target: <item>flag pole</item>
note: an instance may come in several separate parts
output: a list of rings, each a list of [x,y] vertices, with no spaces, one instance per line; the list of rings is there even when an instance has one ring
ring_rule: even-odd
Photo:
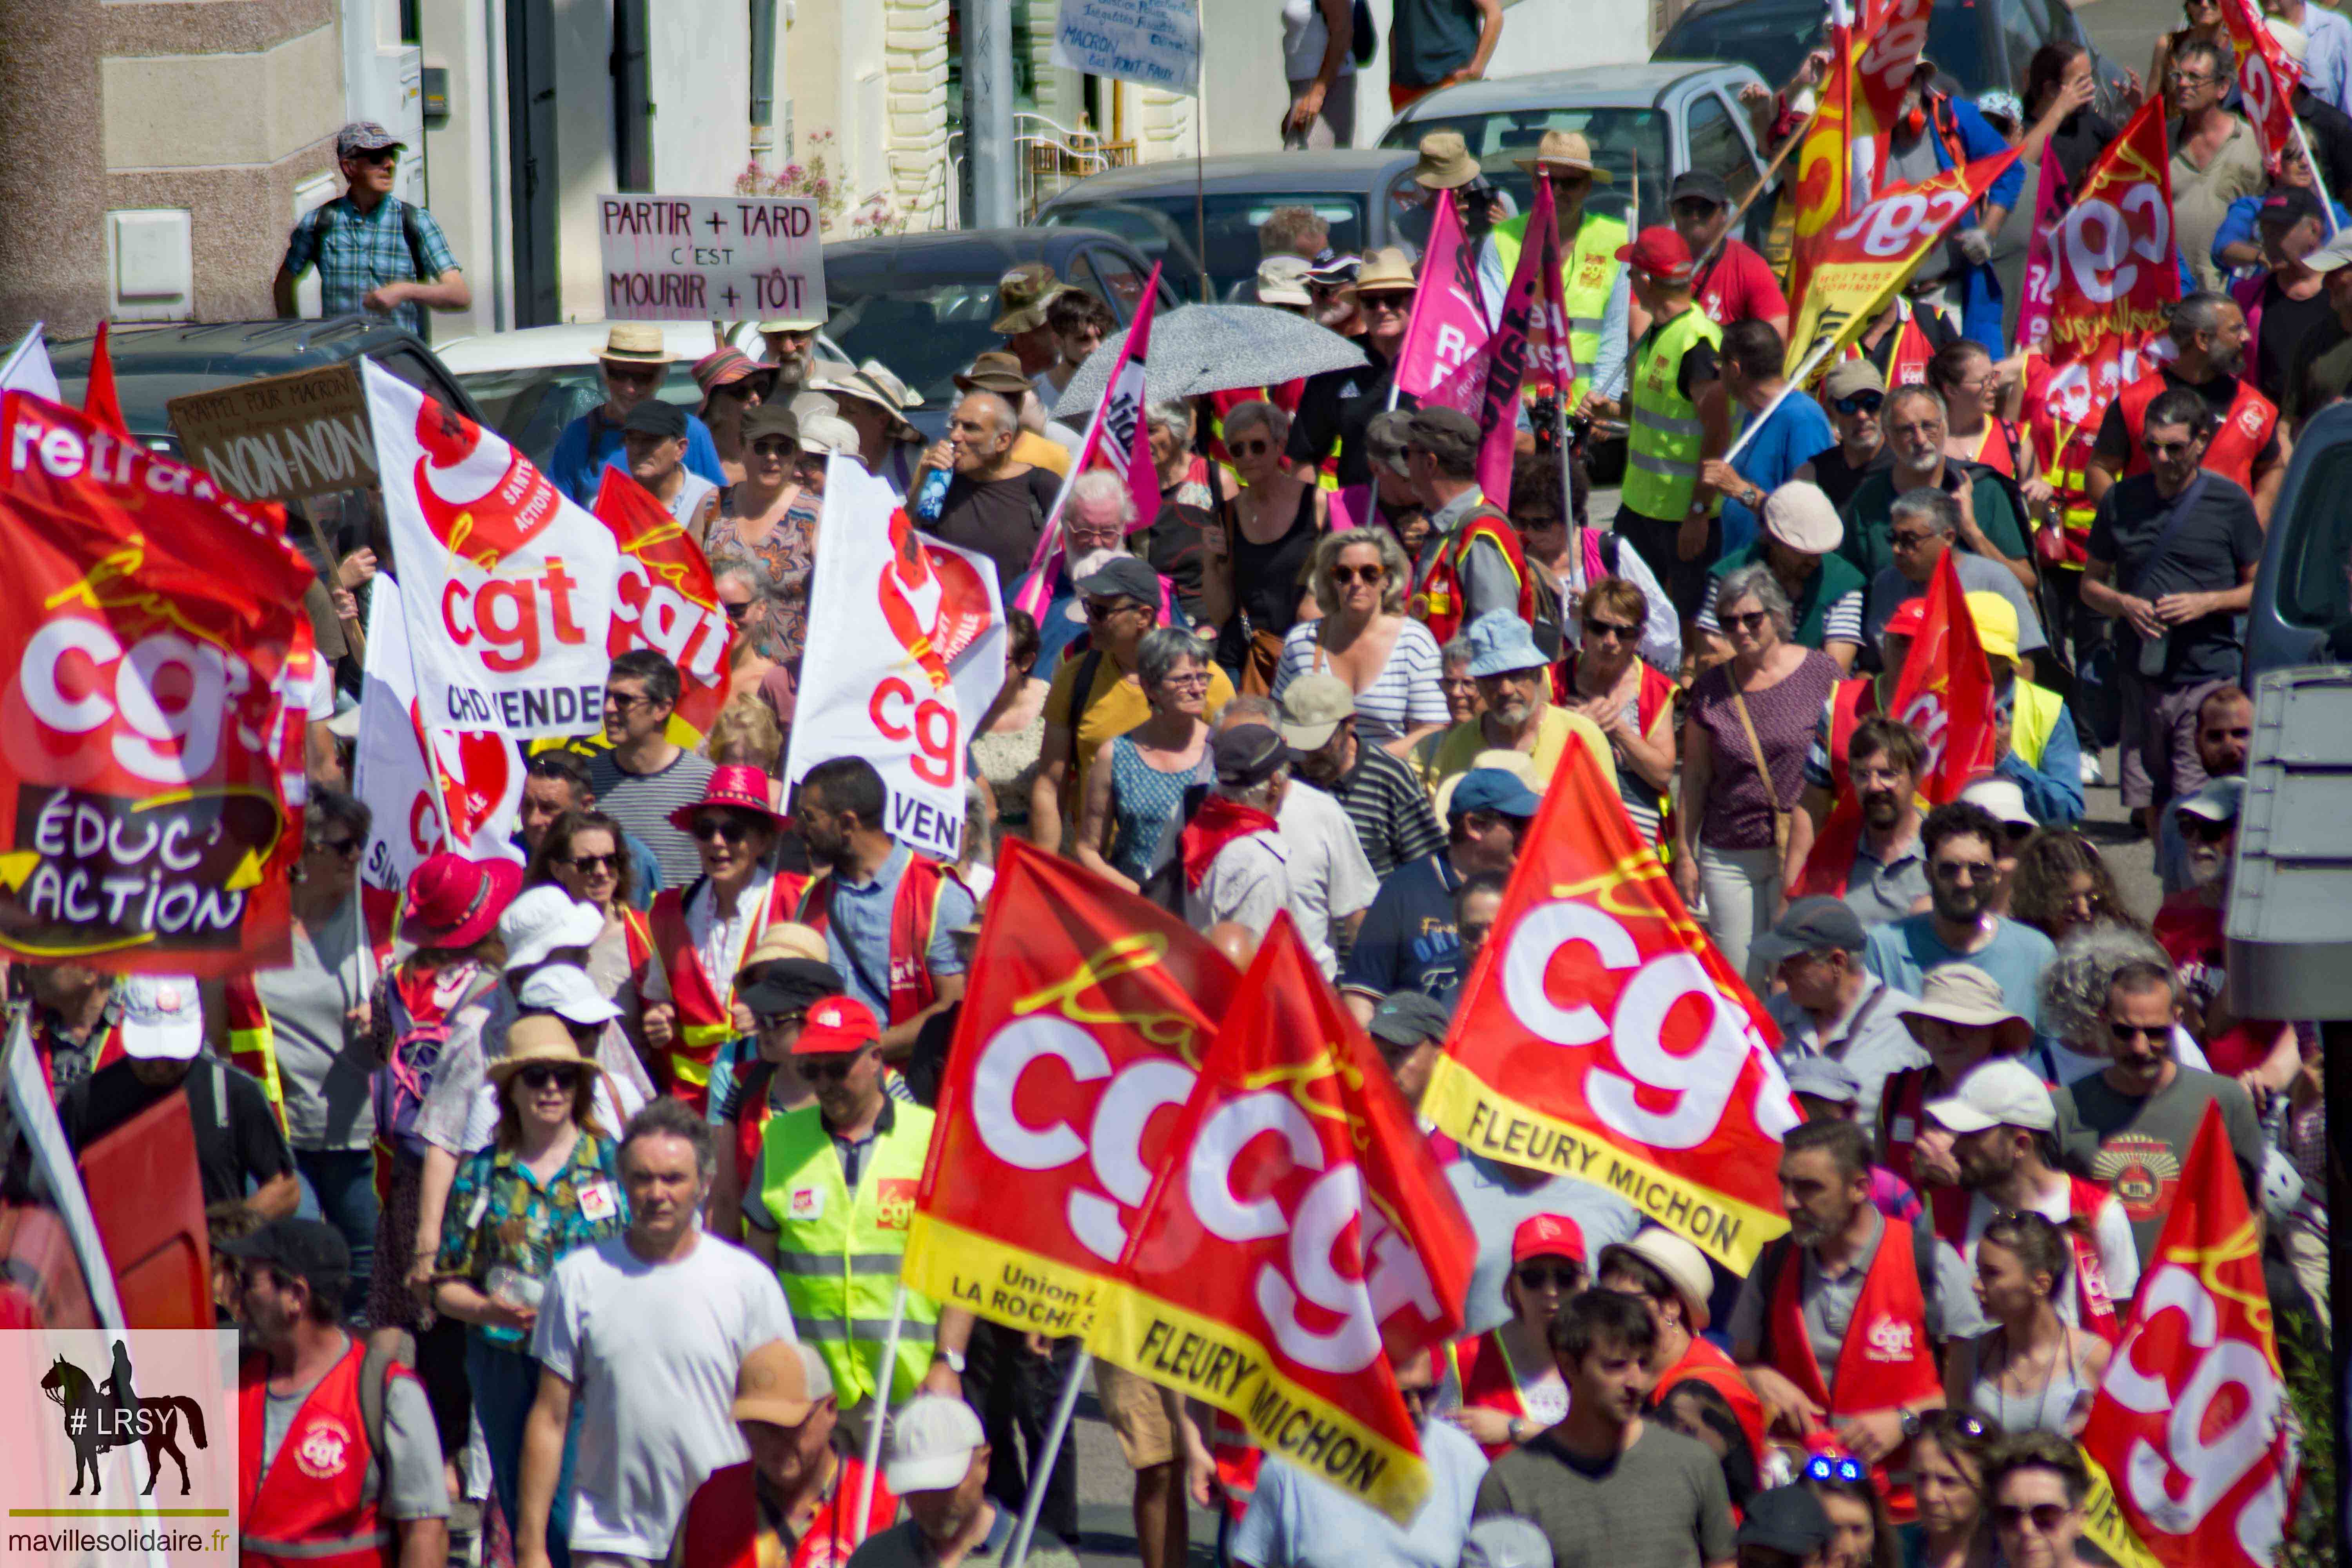
[[[1694,266],[1694,275],[1705,268],[1731,235],[1744,215],[1761,195],[1770,187],[1792,152],[1801,145],[1821,113],[1821,104],[1817,101],[1815,107],[1778,149],[1756,184],[1736,205],[1721,233]]]
[[[896,1289],[880,1363],[864,1456],[865,1471],[861,1480],[854,1529],[853,1548],[866,1540],[866,1526],[877,1482],[884,1429],[887,1421],[897,1354],[906,1312],[908,1289],[902,1278]]]
[[[2313,182],[2313,186],[2320,200],[2329,236],[2333,237],[2339,230],[2335,215],[2335,205],[2326,184],[2302,121],[2293,114],[2290,102],[2290,122]]]
[[[1071,1363],[1065,1384],[1049,1425],[1041,1453],[1033,1457],[1029,1467],[1027,1496],[1006,1559],[1006,1568],[1023,1568],[1047,1490],[1047,1479],[1065,1440],[1074,1412],[1075,1405],[1092,1363],[1092,1355],[1082,1349]],[[1181,1497],[1170,1506],[1182,1507]]]

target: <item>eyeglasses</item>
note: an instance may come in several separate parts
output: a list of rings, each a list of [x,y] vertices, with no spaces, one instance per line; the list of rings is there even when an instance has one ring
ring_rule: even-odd
[[[727,618],[731,622],[740,622],[749,613],[751,606],[749,601],[738,603],[722,601],[721,607]]]
[[[1884,395],[1874,392],[1865,392],[1835,399],[1834,406],[1841,413],[1850,415],[1860,413],[1875,416],[1883,405]]]
[[[1957,882],[1964,879],[1972,882],[1989,878],[1994,869],[1991,861],[1957,860],[1936,861],[1932,867],[1933,874],[1940,880]]]
[[[1172,687],[1189,689],[1206,689],[1212,683],[1212,675],[1204,669],[1191,672],[1172,674],[1164,677],[1160,684],[1165,687]]]
[[[1271,452],[1274,448],[1270,438],[1246,441],[1235,441],[1228,444],[1230,449],[1236,457],[1253,457]]]
[[[1582,1271],[1572,1266],[1554,1267],[1529,1264],[1517,1268],[1516,1277],[1521,1285],[1533,1290],[1554,1287],[1563,1291],[1573,1290],[1582,1282]]]
[[[1832,1481],[1858,1484],[1868,1478],[1868,1468],[1853,1457],[1816,1454],[1808,1460],[1804,1472],[1804,1479],[1815,1481]]]
[[[1998,1528],[2012,1531],[2019,1530],[2029,1519],[2035,1530],[2045,1534],[2055,1531],[2073,1510],[2063,1504],[2047,1502],[2026,1507],[2016,1505],[1996,1505],[1992,1511],[1994,1521]]]
[[[363,840],[349,837],[331,838],[322,838],[317,841],[317,847],[327,852],[347,858],[356,857],[364,847]]]
[[[1939,535],[1933,530],[1896,530],[1890,532],[1890,542],[1893,549],[1898,552],[1906,552],[1923,547]]]
[[[2217,822],[2207,818],[2189,816],[2175,817],[2184,837],[2206,843],[2219,843],[2228,838],[2235,830],[2235,822]]]
[[[1737,630],[1744,634],[1752,635],[1761,629],[1770,617],[1768,612],[1759,611],[1732,615],[1718,614],[1718,621],[1726,631]]]
[[[2141,1026],[2111,1020],[2107,1023],[2111,1039],[2119,1044],[2126,1044],[2142,1038],[2168,1042],[2170,1037],[2170,1025]]]
[[[554,1065],[532,1065],[520,1069],[518,1075],[526,1088],[535,1091],[555,1087],[569,1090],[577,1087],[579,1069],[571,1066]]]
[[[731,845],[743,843],[750,836],[751,828],[745,822],[731,816],[711,816],[697,819],[691,830],[691,835],[698,842],[708,843],[717,839],[723,839]]]
[[[1387,574],[1385,566],[1376,564],[1352,568],[1340,563],[1331,569],[1330,576],[1335,585],[1345,586],[1352,583],[1360,583],[1366,585],[1377,585],[1384,580]]]
[[[2194,448],[2196,443],[2192,438],[2175,441],[2161,441],[2150,440],[2146,443],[2146,454],[2152,459],[2168,459],[2186,455]]]
[[[1639,637],[1642,627],[1595,619],[1587,619],[1582,624],[1586,637],[1595,638],[1632,639]]]
[[[811,1081],[838,1082],[844,1080],[856,1068],[865,1054],[861,1051],[820,1059],[804,1059],[796,1064],[803,1077]]]
[[[762,1031],[772,1031],[803,1024],[805,1018],[805,1012],[801,1009],[779,1013],[761,1013],[753,1015],[756,1027]]]
[[[616,873],[623,863],[621,855],[616,852],[599,855],[575,855],[562,863],[582,876],[593,876],[602,873]]]

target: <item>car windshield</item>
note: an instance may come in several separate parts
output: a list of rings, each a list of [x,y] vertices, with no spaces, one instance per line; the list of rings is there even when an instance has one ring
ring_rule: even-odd
[[[1260,258],[1257,229],[1278,207],[1304,205],[1313,208],[1330,226],[1329,244],[1342,253],[1360,253],[1365,241],[1364,196],[1359,193],[1293,193],[1257,195],[1208,195],[1201,205],[1200,226],[1205,229],[1205,255],[1211,285],[1218,300],[1247,302]],[[1200,302],[1201,247],[1196,237],[1195,201],[1189,190],[1121,200],[1061,205],[1040,216],[1041,225],[1103,229],[1127,241],[1149,261],[1165,260],[1163,279],[1184,301]]]
[[[480,409],[486,422],[543,469],[564,426],[604,401],[604,390],[596,364],[592,363],[531,366],[464,373],[456,377]],[[687,362],[675,363],[657,394],[663,400],[694,411],[702,399]]]
[[[1808,50],[1822,42],[1824,11],[1818,0],[1736,0],[1731,4],[1685,13],[1653,52],[1654,60],[1732,60],[1751,65],[1769,83],[1786,83],[1799,71]],[[1990,8],[1969,0],[1931,5],[1925,54],[1972,100],[1986,89],[2021,85],[1986,79],[1982,30],[1993,24]]]
[[[1418,118],[1391,127],[1382,140],[1389,146],[1412,146],[1433,130],[1457,131],[1490,181],[1507,193],[1517,212],[1528,212],[1533,195],[1532,173],[1518,166],[1518,160],[1532,160],[1544,133],[1552,131],[1580,132],[1591,145],[1596,164],[1608,178],[1589,199],[1590,210],[1620,217],[1626,214],[1638,174],[1644,223],[1664,222],[1665,190],[1669,177],[1666,116],[1651,108],[1580,106],[1510,110],[1487,113]],[[1425,240],[1429,223],[1425,192],[1402,175],[1392,184],[1389,198],[1400,213],[1392,221],[1417,247]]]
[[[997,305],[997,275],[891,289],[859,289],[851,279],[828,272],[827,299],[832,312],[825,331],[853,363],[873,357],[881,359],[930,407],[954,402],[953,377],[982,353],[1003,348],[1004,341],[991,329]]]

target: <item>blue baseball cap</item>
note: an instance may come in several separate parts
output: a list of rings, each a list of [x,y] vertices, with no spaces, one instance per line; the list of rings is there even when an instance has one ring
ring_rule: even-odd
[[[1463,634],[1472,651],[1468,672],[1473,678],[1546,667],[1550,661],[1535,642],[1529,624],[1507,610],[1493,610],[1476,618]]]
[[[1481,768],[1465,773],[1455,786],[1448,805],[1448,822],[1474,810],[1527,820],[1536,815],[1542,801],[1517,774],[1501,768]]]

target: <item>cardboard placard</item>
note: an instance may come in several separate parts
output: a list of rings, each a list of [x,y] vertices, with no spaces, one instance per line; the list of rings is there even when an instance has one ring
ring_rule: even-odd
[[[366,403],[355,367],[339,363],[240,383],[220,390],[185,395],[166,403],[167,416],[183,445],[184,461],[209,472],[226,489],[241,500],[292,500],[378,484]]]
[[[745,196],[699,197],[614,195],[599,197],[600,237],[605,317],[612,321],[665,321],[724,318],[824,320],[827,314],[820,236],[821,223],[814,202],[803,198]]]

